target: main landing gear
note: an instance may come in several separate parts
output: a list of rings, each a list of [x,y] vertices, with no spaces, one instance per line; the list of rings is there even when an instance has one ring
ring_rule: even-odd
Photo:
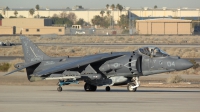
[[[72,84],[72,83],[76,84],[80,83],[78,81],[70,80],[65,80],[67,81],[61,80],[59,80],[58,85],[57,91],[60,92],[62,91],[62,86]]]
[[[136,91],[140,84],[139,77],[135,77],[132,79],[136,82],[134,83],[129,83],[127,86],[127,90],[131,92],[136,92]]]
[[[105,90],[108,91],[110,91],[110,87],[108,86],[106,86]]]
[[[84,87],[85,91],[96,91],[97,87],[97,86],[92,85],[88,83],[85,83]]]
[[[92,85],[88,83],[85,83],[84,88],[85,91],[96,91],[97,90],[97,86]],[[110,87],[108,86],[106,86],[105,90],[108,91],[110,91]]]

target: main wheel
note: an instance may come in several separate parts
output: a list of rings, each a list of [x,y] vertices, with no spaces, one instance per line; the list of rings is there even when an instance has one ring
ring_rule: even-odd
[[[57,89],[58,92],[61,92],[62,91],[62,87],[60,85]]]
[[[110,91],[110,87],[108,86],[106,86],[105,90],[108,91]]]
[[[127,90],[131,92],[136,92],[137,88],[131,88],[136,85],[133,83],[129,83],[127,86]]]
[[[84,87],[85,91],[96,91],[97,88],[98,87],[87,83],[85,83]]]
[[[91,90],[89,91],[96,91],[97,87],[98,86],[91,85]]]
[[[85,91],[89,91],[90,89],[90,85],[87,83],[85,83],[84,88]]]

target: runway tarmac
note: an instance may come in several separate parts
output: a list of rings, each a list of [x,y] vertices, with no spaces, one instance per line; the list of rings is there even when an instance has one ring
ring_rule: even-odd
[[[65,86],[63,92],[58,92],[55,90],[55,86],[0,86],[0,111],[3,112],[60,112],[58,111],[72,112],[129,112],[133,111],[138,112],[200,112],[200,89],[198,88],[144,88],[140,87],[137,92],[128,92],[125,87],[112,87],[110,92],[106,92],[103,87],[98,88],[97,92],[84,92],[83,87],[77,86]]]

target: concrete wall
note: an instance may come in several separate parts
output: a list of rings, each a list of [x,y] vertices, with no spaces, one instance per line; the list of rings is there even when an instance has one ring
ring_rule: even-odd
[[[200,16],[199,13],[200,11],[196,10],[162,10],[156,9],[153,9],[149,10],[132,10],[131,12],[134,14],[139,17],[196,17]]]
[[[160,35],[169,34],[192,34],[191,24],[191,20],[187,20],[173,19],[153,19],[151,20],[137,20],[136,23],[136,32],[139,34],[162,34]]]
[[[50,34],[65,35],[65,28],[63,27],[16,27],[16,34],[31,35],[37,35]],[[9,27],[1,26],[0,29],[0,35],[10,35],[14,34],[14,32],[13,27]],[[22,30],[22,34],[21,32]]]
[[[195,9],[186,9],[188,10],[180,9],[182,10],[174,9],[169,9],[165,10],[159,9],[150,9],[146,10],[142,9],[132,9],[131,12],[135,15],[139,17],[199,17],[200,15],[200,11]],[[96,15],[100,15],[100,12],[102,9],[98,9],[94,10],[71,10],[73,11],[65,10],[45,10],[35,11],[34,16],[30,15],[29,10],[19,10],[18,13],[17,17],[22,16],[28,18],[35,18],[33,17],[39,14],[40,16],[51,17],[55,14],[60,15],[63,11],[67,13],[67,14],[71,13],[75,13],[76,17],[77,15],[77,20],[81,18],[82,18],[87,22],[91,23],[91,19]],[[15,16],[14,13],[15,10],[10,10],[8,11],[0,11],[0,12],[4,18],[8,18],[11,16]],[[113,16],[116,23],[119,20],[120,12],[117,10],[112,11],[111,9],[111,16]],[[126,14],[129,13],[125,10],[124,10],[120,13],[122,14]],[[108,10],[103,9],[105,11],[104,17],[106,14],[107,16],[106,11]]]
[[[12,35],[13,33],[13,27],[4,27],[0,26],[0,35]]]
[[[2,26],[17,26],[18,27],[31,26],[44,27],[44,19],[38,19],[24,18],[13,18],[9,19],[2,19]]]
[[[24,10],[22,11],[18,11],[18,13],[17,17],[24,16],[22,17],[29,18],[34,18],[35,15],[36,17],[39,13],[40,16],[48,17],[52,17],[55,14],[59,15],[64,12],[68,13],[67,14],[71,13],[75,13],[76,17],[77,15],[77,20],[79,20],[81,18],[85,20],[87,22],[91,23],[91,19],[96,15],[97,15],[101,16],[100,11],[102,10],[86,10],[80,11],[82,10],[72,11],[52,11],[54,10],[50,11],[52,10],[35,11],[34,15],[32,15],[34,16],[30,15],[29,10]],[[121,13],[122,14],[127,14],[127,11],[122,11],[120,14],[120,11],[116,10],[115,11],[111,11],[110,17],[111,16],[115,17],[114,18],[115,23],[117,23],[117,22],[120,18],[119,19]],[[12,10],[8,10],[10,11],[6,11],[5,14],[3,14],[1,15],[5,17],[3,18],[9,18],[11,16],[15,16],[14,13],[16,11]],[[108,16],[107,15],[106,11],[108,10],[105,10],[104,16]]]
[[[22,34],[29,35],[39,35],[48,34],[52,34],[65,35],[65,27],[24,27],[22,30]],[[21,31],[18,27],[17,34],[21,33],[18,31]]]

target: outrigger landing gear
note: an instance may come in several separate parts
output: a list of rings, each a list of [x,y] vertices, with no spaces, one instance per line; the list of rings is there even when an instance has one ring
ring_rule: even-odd
[[[60,85],[57,89],[58,92],[61,92],[62,91],[62,87]]]
[[[140,84],[139,77],[135,77],[132,79],[136,82],[134,83],[129,83],[127,86],[127,90],[129,90],[131,92],[136,92],[137,88],[137,86],[138,88]]]
[[[60,92],[62,91],[62,86],[72,84],[78,84],[80,82],[72,80],[68,80],[64,81],[65,80],[59,80],[58,85],[57,91]]]

